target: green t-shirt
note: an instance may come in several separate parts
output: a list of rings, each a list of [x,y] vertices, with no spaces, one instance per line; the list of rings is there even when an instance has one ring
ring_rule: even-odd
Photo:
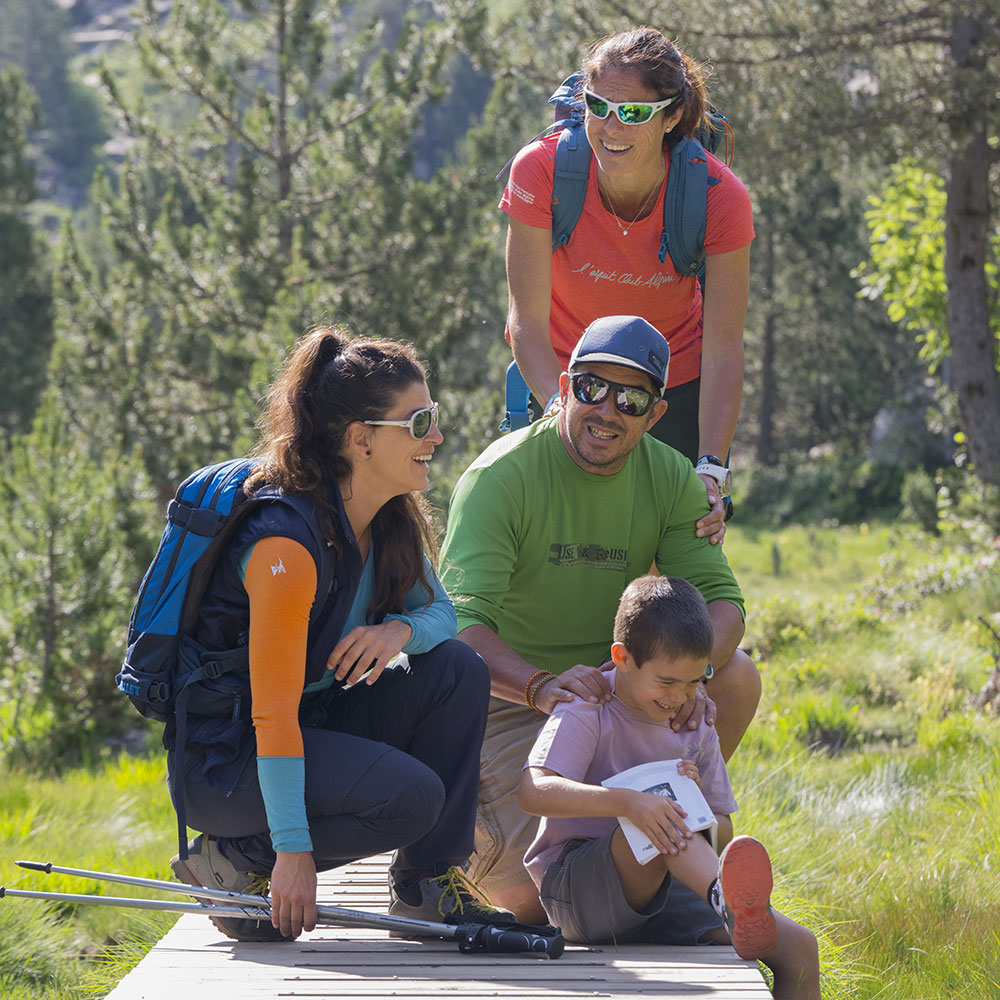
[[[654,560],[660,573],[690,580],[708,601],[728,600],[744,612],[743,597],[721,548],[695,536],[695,522],[709,510],[704,486],[685,457],[645,433],[619,473],[609,476],[586,473],[575,464],[562,445],[556,419],[545,419],[495,442],[480,455],[460,478],[451,501],[439,575],[455,604],[459,630],[475,624],[484,624],[500,636],[516,653],[538,667],[558,673],[580,663],[597,667],[609,658],[614,619],[621,594],[630,581],[649,572]]]

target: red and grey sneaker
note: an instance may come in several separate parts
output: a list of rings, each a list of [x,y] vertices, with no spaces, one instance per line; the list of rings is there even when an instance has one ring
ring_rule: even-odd
[[[737,836],[722,851],[719,863],[719,883],[724,909],[724,920],[735,950],[740,957],[747,960],[760,959],[770,954],[777,946],[778,933],[770,902],[773,880],[771,864],[766,850],[760,842],[750,836]]]

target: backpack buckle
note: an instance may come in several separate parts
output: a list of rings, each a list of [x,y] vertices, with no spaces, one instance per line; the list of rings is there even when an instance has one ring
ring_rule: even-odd
[[[225,525],[227,515],[217,511],[204,508],[197,508],[188,503],[174,499],[169,502],[167,510],[167,519],[172,522],[200,536],[211,538],[215,537]]]
[[[214,680],[219,678],[224,673],[223,665],[217,660],[208,660],[203,665],[203,671],[206,679]]]
[[[151,682],[147,691],[147,697],[150,702],[168,702],[170,695],[170,690],[169,685],[163,682]]]

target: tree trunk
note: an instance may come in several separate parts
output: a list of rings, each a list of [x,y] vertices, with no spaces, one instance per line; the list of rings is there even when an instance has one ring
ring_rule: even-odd
[[[991,157],[983,109],[976,107],[984,69],[982,29],[967,15],[955,20],[952,38],[952,55],[956,65],[954,113],[950,121],[951,144],[946,209],[945,262],[948,322],[953,383],[974,469],[981,482],[1000,484],[1000,379],[997,372],[997,340],[989,324],[986,261],[990,212],[989,172]]]
[[[775,348],[776,307],[774,289],[774,248],[773,231],[768,227],[763,243],[764,259],[763,275],[764,279],[764,298],[766,303],[761,348],[761,393],[758,416],[758,434],[756,448],[756,458],[758,463],[766,466],[774,463],[774,415],[777,403],[777,382],[774,364]]]
[[[288,50],[288,12],[284,1],[276,4],[276,39],[277,87],[276,99],[278,119],[275,152],[278,184],[277,197],[280,206],[279,251],[284,262],[291,251],[293,225],[290,201],[292,186],[292,174],[293,158],[289,149],[288,126],[288,73],[290,61]]]

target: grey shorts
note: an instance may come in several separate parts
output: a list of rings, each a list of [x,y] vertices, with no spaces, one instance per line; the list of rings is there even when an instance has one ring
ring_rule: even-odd
[[[641,911],[634,910],[625,899],[611,853],[612,831],[599,838],[570,840],[565,846],[558,859],[548,867],[542,881],[541,900],[551,923],[562,928],[563,935],[569,941],[590,944],[641,942],[686,946],[698,944],[707,932],[722,926],[722,922],[707,901],[685,886],[667,877],[649,904]]]

